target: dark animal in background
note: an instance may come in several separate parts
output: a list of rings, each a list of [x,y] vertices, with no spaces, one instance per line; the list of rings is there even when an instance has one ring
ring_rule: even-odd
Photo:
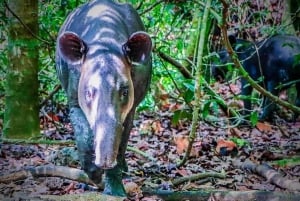
[[[298,37],[289,35],[275,35],[257,43],[253,43],[245,40],[237,39],[231,36],[230,41],[235,50],[240,61],[241,61],[244,68],[254,80],[260,81],[261,86],[265,87],[270,92],[276,96],[283,89],[288,87],[280,88],[279,86],[299,80],[296,83],[297,97],[295,103],[296,106],[300,106],[300,40]],[[262,115],[260,117],[261,120],[270,120],[275,109],[275,104],[271,102],[268,98],[264,98]],[[222,66],[213,66],[212,72],[214,77],[221,77],[223,78],[227,71],[226,67]],[[241,81],[242,85],[241,94],[247,96],[251,95],[252,91],[252,87],[248,84],[246,80],[242,78]],[[219,54],[222,65],[230,61],[230,57],[226,50],[219,53]],[[251,107],[251,100],[244,100],[245,113],[249,114]]]
[[[151,74],[151,57],[152,43],[148,34],[144,32],[144,26],[136,11],[129,4],[121,4],[108,0],[96,0],[82,5],[70,14],[62,26],[58,35],[56,50],[56,60],[58,77],[67,95],[70,111],[70,119],[73,126],[76,139],[76,143],[82,168],[96,184],[101,183],[103,173],[105,173],[105,188],[103,193],[122,196],[126,195],[122,182],[122,172],[128,168],[125,159],[125,152],[131,128],[136,107],[144,97],[149,86]]]

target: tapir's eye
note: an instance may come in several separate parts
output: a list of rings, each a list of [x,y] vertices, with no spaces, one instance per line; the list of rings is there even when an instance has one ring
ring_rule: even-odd
[[[123,97],[127,97],[129,92],[128,90],[128,86],[124,86],[122,87],[121,87],[120,91],[120,95]]]
[[[128,100],[129,92],[129,87],[127,86],[122,86],[120,89],[119,93],[121,102],[123,104],[127,104]]]
[[[95,97],[96,89],[94,87],[90,87],[86,89],[85,92],[85,97],[87,104],[90,104],[94,98]]]

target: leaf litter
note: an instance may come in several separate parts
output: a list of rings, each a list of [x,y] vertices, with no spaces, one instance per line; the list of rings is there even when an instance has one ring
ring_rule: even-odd
[[[254,190],[278,191],[283,192],[289,191],[269,182],[262,176],[234,166],[233,161],[237,158],[244,160],[248,159],[257,164],[267,163],[285,177],[300,182],[300,122],[289,123],[281,120],[282,123],[275,125],[268,123],[260,123],[255,127],[227,128],[223,126],[216,127],[208,122],[201,120],[197,131],[197,137],[193,145],[190,158],[184,166],[177,167],[178,162],[182,159],[187,149],[191,122],[186,119],[180,120],[176,126],[172,120],[172,115],[175,107],[168,103],[169,107],[162,104],[163,110],[155,112],[140,112],[136,116],[128,145],[134,148],[127,151],[126,158],[130,170],[125,173],[124,182],[128,194],[132,200],[160,200],[154,196],[143,196],[143,190],[148,188],[164,190],[187,191],[205,189],[217,189],[241,191]],[[2,144],[0,152],[0,174],[3,175],[33,167],[50,164],[66,166],[80,169],[74,145],[65,146],[59,145],[36,145],[14,144]],[[6,183],[0,183],[0,200],[6,200],[28,196],[44,194],[60,195],[69,194],[76,194],[93,191],[88,185],[67,179],[55,177],[29,177],[23,180]],[[43,122],[45,132],[48,139],[63,140],[74,140],[70,123],[64,122],[63,132],[53,125],[47,125]],[[181,183],[177,185],[171,184],[175,179],[192,176],[201,173],[226,173],[226,178],[209,177]],[[142,151],[144,155],[139,154],[135,149]],[[52,132],[47,132],[48,128]]]

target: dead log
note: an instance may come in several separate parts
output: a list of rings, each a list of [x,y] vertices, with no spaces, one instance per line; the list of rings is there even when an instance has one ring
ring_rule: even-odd
[[[176,192],[172,191],[160,190],[155,191],[151,190],[146,190],[142,190],[144,195],[155,195],[165,201],[179,201],[183,200],[196,201],[205,201],[209,200],[226,201],[251,201],[255,200],[262,201],[274,200],[295,201],[299,201],[300,194],[286,193],[279,192],[263,191],[220,191],[212,190],[190,191],[180,191]]]
[[[23,180],[30,177],[57,177],[64,178],[84,183],[94,186],[95,186],[100,189],[103,189],[102,183],[97,185],[90,180],[86,173],[82,170],[74,168],[62,166],[48,165],[43,165],[45,166],[40,166],[28,168],[27,169],[15,172],[5,175],[0,175],[0,182],[3,183],[9,183],[15,181]]]
[[[256,164],[249,160],[247,160],[244,162],[240,162],[239,160],[235,160],[233,163],[237,168],[250,171],[259,175],[265,178],[271,183],[281,188],[286,189],[290,191],[299,191],[300,193],[300,185],[299,181],[291,180],[283,176],[270,166],[267,164]]]
[[[87,192],[89,193],[75,194],[55,195],[40,195],[30,196],[24,193],[22,193],[18,194],[11,199],[8,200],[25,200],[44,201],[80,201],[84,200],[93,201],[122,201],[126,198],[122,197],[118,197],[107,195],[97,192]]]

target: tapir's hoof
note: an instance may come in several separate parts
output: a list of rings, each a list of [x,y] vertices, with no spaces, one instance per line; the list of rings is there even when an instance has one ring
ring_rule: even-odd
[[[114,181],[110,183],[107,183],[105,184],[105,188],[103,192],[105,194],[110,195],[123,197],[127,197],[126,192],[123,185],[122,181],[118,182],[119,181]]]

